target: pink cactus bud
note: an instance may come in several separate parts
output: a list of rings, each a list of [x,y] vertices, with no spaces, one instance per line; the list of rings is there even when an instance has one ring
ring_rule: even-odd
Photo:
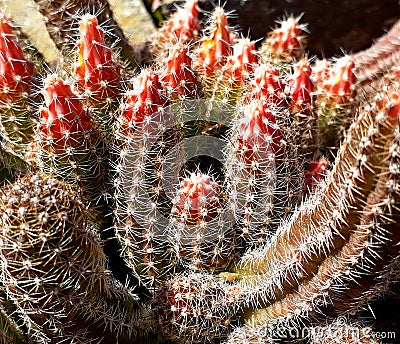
[[[245,39],[239,39],[233,47],[233,55],[229,57],[226,65],[225,76],[233,84],[241,84],[245,80],[249,78],[250,73],[252,73],[258,61],[258,57],[256,53],[255,44],[247,38]]]
[[[188,46],[181,43],[178,43],[173,46],[164,64],[161,79],[167,90],[170,95],[175,95],[182,96],[190,94],[193,92],[197,83],[197,77],[192,68],[192,59],[188,53]]]
[[[93,123],[86,113],[79,98],[73,93],[70,86],[66,82],[56,75],[50,75],[45,82],[43,94],[45,99],[45,107],[41,109],[42,119],[42,134],[53,141],[53,147],[57,150],[63,150],[68,146],[80,146],[87,133],[93,128]]]
[[[328,99],[332,98],[341,103],[347,103],[351,101],[355,94],[354,92],[356,79],[354,72],[354,63],[353,59],[349,56],[345,56],[337,61],[331,68],[330,77],[324,84],[324,88],[327,94]]]
[[[94,102],[103,102],[109,98],[118,94],[120,78],[120,71],[118,65],[112,60],[112,52],[110,48],[106,46],[104,39],[104,32],[99,26],[98,22],[95,16],[87,14],[82,17],[79,28],[80,34],[80,38],[78,42],[79,52],[76,70],[75,70],[79,92],[82,92]]]
[[[162,86],[159,80],[159,75],[150,69],[145,69],[133,81],[132,90],[127,92],[122,105],[122,112],[120,118],[120,122],[122,130],[134,129],[136,125],[141,124],[146,116],[150,116],[159,110],[162,106],[166,105],[166,100],[162,95]]]
[[[6,16],[3,11],[0,11],[0,101],[5,102],[13,102],[22,97],[25,93],[29,91],[31,78],[34,72],[33,64],[24,57],[22,49],[18,43],[13,28],[13,24],[9,17]]]
[[[233,45],[236,39],[236,37],[229,27],[226,12],[221,8],[216,8],[213,17],[215,25],[211,31],[210,36],[205,38],[202,43],[198,52],[199,68],[205,71],[206,76],[210,76],[216,72],[221,66],[225,64],[228,56],[231,55]]]
[[[266,45],[268,50],[272,56],[280,58],[287,60],[299,58],[302,54],[304,48],[305,40],[304,36],[301,35],[302,31],[304,31],[304,26],[299,23],[299,17],[297,18],[290,17],[280,23],[280,26],[269,33],[267,38]]]
[[[220,208],[218,193],[218,184],[214,182],[210,176],[206,174],[198,172],[199,173],[193,173],[181,181],[177,196],[173,202],[174,204],[172,211],[173,214],[184,223],[194,225],[206,221],[208,221],[217,215]]]
[[[291,79],[291,92],[292,100],[291,107],[293,112],[301,112],[311,107],[312,103],[312,94],[314,90],[314,84],[311,78],[311,68],[309,62],[306,60],[302,60],[294,65],[294,73]]]
[[[320,181],[325,177],[327,170],[328,166],[328,162],[326,158],[322,158],[317,161],[311,162],[309,169],[305,172],[305,186],[309,189],[311,189],[317,185],[319,181]]]
[[[188,0],[183,8],[178,9],[177,13],[169,20],[167,21],[163,30],[170,37],[175,37],[179,41],[183,43],[188,42],[192,40],[196,37],[199,26],[198,13],[199,15],[198,6],[198,0]]]
[[[240,154],[244,157],[244,161],[250,165],[253,160],[267,159],[271,152],[277,154],[280,150],[281,132],[275,121],[275,116],[271,110],[267,109],[261,101],[254,100],[244,109],[244,117],[241,122],[240,126],[239,147]]]
[[[251,96],[253,99],[266,100],[271,103],[280,104],[285,97],[284,93],[284,89],[282,81],[279,75],[279,70],[280,69],[263,64],[257,67],[254,71],[254,77],[251,83]]]

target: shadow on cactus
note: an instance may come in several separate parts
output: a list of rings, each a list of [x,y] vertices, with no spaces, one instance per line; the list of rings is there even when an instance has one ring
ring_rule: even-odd
[[[1,220],[0,343],[258,343],[379,342],[373,321],[363,323],[361,314],[370,302],[389,290],[399,277],[400,203],[400,106],[397,26],[368,50],[328,61],[307,58],[305,27],[298,18],[284,18],[259,47],[229,26],[229,16],[219,6],[201,23],[197,1],[190,0],[159,28],[150,45],[152,63],[139,68],[141,61],[114,20],[107,1],[95,1],[89,10],[81,1],[68,2],[66,18],[50,1],[37,1],[51,35],[60,50],[60,60],[47,64],[16,25],[2,12],[0,16],[0,134]],[[379,56],[381,50],[386,54],[374,65],[370,56]]]

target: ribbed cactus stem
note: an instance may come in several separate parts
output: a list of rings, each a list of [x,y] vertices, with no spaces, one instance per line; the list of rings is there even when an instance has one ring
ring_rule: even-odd
[[[202,273],[189,273],[176,275],[159,289],[153,301],[153,315],[161,331],[169,338],[178,343],[203,343],[224,338],[230,331],[234,322],[237,318],[236,314],[239,309],[241,296],[236,288],[211,275]]]
[[[179,42],[170,48],[168,57],[161,61],[160,62],[160,68],[162,68],[161,75],[161,80],[167,92],[168,96],[172,99],[180,99],[184,100],[188,97],[195,97],[196,87],[198,84],[197,76],[192,67],[192,59],[189,53],[189,46]]]

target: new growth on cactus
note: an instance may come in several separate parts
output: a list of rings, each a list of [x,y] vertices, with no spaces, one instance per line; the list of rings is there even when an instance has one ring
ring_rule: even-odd
[[[400,97],[398,57],[393,51],[384,55],[384,69],[371,65],[371,51],[325,60],[309,58],[306,52],[306,27],[299,17],[285,17],[259,45],[230,26],[229,15],[218,5],[212,13],[202,13],[197,0],[188,0],[155,34],[150,45],[151,63],[141,66],[105,0],[89,1],[36,1],[60,54],[60,60],[47,64],[2,9],[0,21],[0,344],[91,343],[195,343],[258,344],[273,343],[378,343],[373,321],[363,321],[362,311],[391,287],[400,277]],[[384,49],[398,31],[397,26],[374,46]],[[373,86],[366,86],[366,80],[374,80]]]

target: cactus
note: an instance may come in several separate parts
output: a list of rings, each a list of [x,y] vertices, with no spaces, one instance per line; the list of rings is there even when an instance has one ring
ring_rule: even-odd
[[[347,332],[357,329],[361,343],[375,343],[377,339],[361,319],[362,309],[389,289],[399,279],[400,179],[400,103],[397,40],[398,25],[367,52],[326,60],[307,58],[305,30],[300,17],[285,17],[258,48],[250,37],[244,37],[229,25],[229,15],[219,6],[203,21],[197,0],[189,0],[152,36],[150,63],[139,70],[134,50],[114,19],[108,1],[36,1],[45,18],[49,33],[61,52],[59,61],[48,64],[4,12],[0,12],[0,178],[1,186],[0,209],[0,343],[30,344],[43,343],[216,343],[331,342],[356,342]],[[341,332],[337,339],[322,335],[328,331]],[[373,79],[374,93],[365,82]],[[378,64],[370,59],[378,55]]]

